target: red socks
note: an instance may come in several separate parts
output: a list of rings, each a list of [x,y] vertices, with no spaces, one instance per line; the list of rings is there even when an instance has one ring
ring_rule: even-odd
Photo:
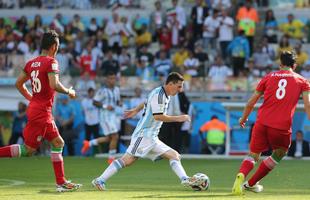
[[[20,145],[16,144],[8,146],[7,146],[0,148],[0,157],[19,157],[21,153],[20,152]]]
[[[62,154],[57,152],[57,153],[52,152],[51,155],[51,160],[52,162],[57,184],[60,185],[64,184],[66,181],[65,177],[64,176],[64,164]]]
[[[249,156],[245,158],[242,163],[239,170],[239,173],[243,173],[244,175],[245,178],[254,167],[255,163],[255,162],[254,158],[253,158]]]
[[[250,187],[254,185],[269,173],[278,163],[270,156],[261,162],[261,163],[259,167],[255,173],[250,179],[248,182]]]

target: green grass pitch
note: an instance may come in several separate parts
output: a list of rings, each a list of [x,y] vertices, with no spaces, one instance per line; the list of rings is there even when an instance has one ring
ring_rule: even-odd
[[[274,171],[261,182],[265,188],[264,193],[256,194],[248,192],[242,197],[235,197],[230,194],[231,188],[234,180],[234,176],[239,166],[241,160],[182,160],[183,164],[189,175],[199,172],[207,174],[211,180],[211,188],[207,191],[195,192],[188,188],[184,188],[170,168],[168,162],[164,160],[153,163],[148,160],[139,160],[132,166],[121,171],[108,181],[108,191],[101,192],[94,189],[90,183],[93,178],[100,175],[107,166],[106,159],[98,158],[73,158],[65,157],[66,176],[76,182],[82,183],[83,187],[78,192],[64,193],[56,193],[54,179],[51,162],[48,157],[31,157],[33,158],[9,159],[0,159],[0,200],[54,200],[70,199],[74,200],[111,199],[125,199],[138,200],[146,199],[151,200],[164,199],[199,199],[256,199],[269,200],[284,199],[291,200],[310,199],[310,170],[309,172],[310,161],[298,160],[284,160],[280,164]],[[23,181],[25,184],[18,185],[19,181]]]

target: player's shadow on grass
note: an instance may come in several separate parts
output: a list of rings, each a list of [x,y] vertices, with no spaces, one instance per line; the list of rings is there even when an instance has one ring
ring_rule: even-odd
[[[194,199],[201,198],[205,198],[210,197],[214,198],[219,197],[226,197],[233,196],[231,197],[235,196],[231,194],[210,194],[196,195],[170,195],[172,196],[167,195],[153,194],[155,195],[151,195],[135,196],[130,198],[137,199],[142,199],[144,198],[155,199],[178,198],[183,198],[181,199],[188,198],[196,198]]]

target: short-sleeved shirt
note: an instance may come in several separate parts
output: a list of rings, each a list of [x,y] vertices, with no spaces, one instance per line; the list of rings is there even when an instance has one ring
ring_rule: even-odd
[[[270,73],[264,77],[262,79],[257,86],[256,91],[264,94],[264,100],[258,111],[257,122],[269,127],[282,130],[287,130],[291,132],[291,128],[292,120],[295,110],[297,104],[300,96],[304,92],[310,92],[310,86],[308,82],[305,78],[298,74],[292,71],[288,70],[278,70],[280,71]]]
[[[115,107],[119,105],[120,101],[120,91],[119,87],[116,87],[110,88],[103,86],[105,87],[100,88],[97,92],[94,97],[94,100],[102,103],[104,107],[110,105],[115,108]]]
[[[304,24],[304,23],[297,19],[296,19],[291,22],[293,23],[288,23],[288,22],[281,25],[281,27],[284,33],[288,35],[293,38],[298,39],[302,39],[303,35],[303,29],[305,25]]]
[[[94,125],[99,124],[99,109],[95,106],[93,104],[93,99],[87,97],[82,100],[81,104],[85,114],[85,124],[89,125],[90,126]]]
[[[28,119],[29,121],[38,120],[43,120],[50,123],[53,119],[52,114],[52,107],[54,100],[55,94],[55,90],[50,87],[49,83],[48,74],[51,73],[59,73],[59,66],[57,60],[52,57],[46,56],[39,56],[27,62],[24,68],[24,71],[29,78],[31,83],[32,93],[32,98],[29,105],[27,112]]]
[[[163,122],[162,121],[158,121],[154,119],[154,115],[159,115],[166,114],[170,98],[166,93],[163,87],[158,87],[151,91],[151,92],[148,97],[144,107],[144,112],[141,119],[139,121],[137,126],[134,131],[132,135],[132,137],[142,137],[153,138],[153,139],[157,138],[158,134]]]

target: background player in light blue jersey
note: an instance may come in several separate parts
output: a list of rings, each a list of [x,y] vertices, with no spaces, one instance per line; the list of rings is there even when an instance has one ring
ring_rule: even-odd
[[[88,151],[91,146],[96,146],[101,143],[110,142],[109,147],[109,156],[108,163],[111,164],[115,158],[115,155],[117,151],[117,145],[119,137],[118,132],[120,128],[121,118],[116,112],[121,109],[120,104],[120,89],[116,85],[116,74],[113,72],[108,72],[106,76],[105,86],[98,90],[94,98],[93,104],[100,109],[100,125],[102,129],[105,136],[101,137],[95,138],[89,141],[85,140],[81,151],[83,155]]]
[[[103,173],[100,177],[93,179],[92,184],[99,190],[105,190],[106,188],[105,184],[108,179],[115,174],[122,168],[126,167],[134,163],[139,158],[149,158],[154,161],[160,158],[164,158],[168,159],[172,169],[179,178],[184,186],[192,186],[192,179],[188,177],[180,161],[180,154],[159,140],[158,137],[159,130],[163,122],[181,122],[190,121],[190,117],[187,115],[172,116],[166,115],[166,113],[170,97],[175,95],[183,90],[183,85],[184,79],[179,73],[173,72],[168,75],[164,86],[159,87],[152,90],[147,99],[147,102],[139,105],[135,108],[131,110],[125,111],[125,118],[130,118],[136,115],[140,110],[144,109],[144,113],[132,135],[130,144],[124,156],[119,159],[113,161]]]

